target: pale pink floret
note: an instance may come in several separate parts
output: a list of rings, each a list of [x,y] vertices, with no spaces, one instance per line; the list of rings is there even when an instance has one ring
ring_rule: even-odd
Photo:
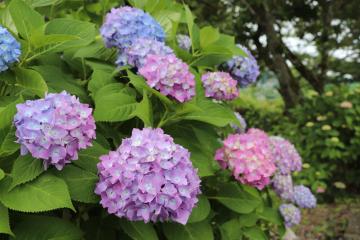
[[[231,134],[224,141],[224,146],[216,151],[215,159],[218,161],[222,168],[229,168],[232,172],[235,178],[242,183],[245,184],[256,187],[261,190],[270,183],[270,178],[276,170],[271,149],[269,138],[266,133],[258,129],[250,129],[247,133],[239,134]]]

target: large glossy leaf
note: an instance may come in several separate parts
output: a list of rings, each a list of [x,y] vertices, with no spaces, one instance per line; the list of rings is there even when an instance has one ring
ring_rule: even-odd
[[[10,183],[10,181],[1,181],[1,187],[0,200],[7,208],[19,211],[26,212],[36,212],[47,211],[56,209],[61,208],[69,208],[75,211],[75,210],[71,202],[70,195],[66,183],[61,179],[50,174],[43,174],[35,180],[21,185],[8,192],[7,190]]]
[[[199,198],[199,202],[197,204],[195,208],[193,208],[192,212],[188,221],[188,223],[193,223],[202,221],[209,215],[210,211],[210,204],[208,200],[205,196],[201,195]]]
[[[42,16],[37,12],[34,10],[23,1],[21,0],[12,0],[9,5],[9,9],[10,13],[18,32],[20,33],[23,38],[28,39],[29,39],[32,32],[33,31],[38,28],[44,25],[44,20]]]
[[[120,220],[120,225],[124,232],[129,235],[132,239],[137,240],[157,240],[158,238],[156,233],[151,223],[149,223],[145,224],[145,223],[140,221],[136,222],[134,221]]]
[[[209,196],[208,198],[217,200],[224,205],[230,209],[236,212],[244,214],[249,213],[253,211],[260,205],[262,201],[260,197],[256,197],[245,191],[236,183],[227,183],[222,186],[220,190],[216,196]]]
[[[10,126],[12,127],[8,127],[1,129],[0,130],[0,157],[8,156],[12,154],[18,150],[19,149],[19,145],[17,142],[16,144],[15,128],[14,126]]]
[[[14,231],[16,238],[14,239],[39,240],[78,240],[82,239],[83,232],[71,223],[67,221],[60,218],[51,217],[45,216],[27,216],[17,223]]]
[[[35,8],[39,7],[43,7],[47,6],[60,4],[60,3],[64,1],[62,0],[26,0],[26,2],[30,5]]]
[[[146,90],[144,90],[143,97],[143,98],[141,102],[137,104],[135,111],[134,110],[133,115],[138,117],[143,121],[145,126],[148,127],[152,127],[153,123],[153,117],[152,106],[147,94]]]
[[[12,182],[10,186],[10,190],[11,189],[21,184],[31,181],[40,175],[44,170],[43,163],[42,165],[42,160],[34,158],[29,154],[24,156],[19,156],[15,161],[11,172]]]
[[[205,26],[207,27],[203,27],[200,31],[200,44],[201,48],[205,48],[218,40],[220,36],[219,30],[214,28],[210,26]]]
[[[167,223],[163,224],[163,229],[164,233],[167,238],[167,239],[176,240],[210,240],[214,239],[214,238],[211,226],[208,222],[204,221],[202,222],[201,222],[190,224],[183,225],[175,223]]]
[[[99,161],[99,157],[108,153],[109,150],[105,149],[105,148],[95,141],[92,142],[93,146],[86,149],[80,151],[78,155],[79,155],[79,159],[75,161],[74,160],[74,164],[80,167],[85,170],[89,171],[95,174],[97,174],[97,164]]]
[[[94,192],[95,186],[98,179],[97,175],[93,173],[72,165],[70,165],[65,167],[62,171],[57,172],[57,176],[61,177],[65,181],[67,185],[72,199],[80,202],[89,203],[95,203],[99,202],[99,198]]]
[[[4,233],[6,234],[13,235],[13,231],[12,233],[9,222],[9,217],[8,210],[4,205],[0,203],[0,233]]]
[[[91,95],[95,95],[98,90],[107,85],[111,83],[115,83],[114,76],[116,72],[114,66],[109,65],[90,61],[86,61],[87,65],[89,65],[93,70],[93,72],[89,81],[88,86],[88,90],[93,94]]]
[[[257,212],[257,215],[261,218],[265,220],[274,224],[280,225],[283,222],[279,212],[277,209],[274,209],[269,207],[265,207],[262,211]]]
[[[259,227],[255,226],[250,228],[245,228],[244,230],[244,234],[247,238],[252,239],[260,240],[264,240],[268,239],[266,235]]]
[[[22,102],[23,102],[23,100],[22,96],[17,97],[7,96],[5,97],[0,97],[0,117],[1,115],[0,122],[0,129],[2,129],[11,125],[13,121],[15,113],[17,112],[16,107],[16,105]]]
[[[43,97],[46,92],[48,92],[48,88],[43,78],[39,73],[34,70],[22,68],[16,68],[15,73],[16,71],[16,85],[40,97]]]
[[[237,240],[242,239],[242,231],[240,227],[237,217],[226,222],[220,226],[221,239],[224,240]]]

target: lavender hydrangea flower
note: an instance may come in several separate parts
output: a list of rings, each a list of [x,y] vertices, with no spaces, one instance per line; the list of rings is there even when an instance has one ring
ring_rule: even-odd
[[[205,96],[213,98],[217,100],[232,100],[238,96],[237,82],[227,73],[225,72],[208,72],[203,75],[202,74],[201,80],[205,90]]]
[[[192,42],[189,36],[181,34],[178,34],[176,37],[177,42],[179,47],[184,50],[187,51],[189,51],[192,45]]]
[[[291,175],[284,175],[277,173],[273,176],[272,180],[272,184],[275,191],[280,198],[284,200],[292,201],[294,196],[293,182],[292,179]]]
[[[167,46],[162,42],[155,40],[151,39],[137,38],[131,46],[121,51],[119,56],[116,62],[119,66],[123,66],[127,64],[134,66],[138,68],[142,67],[144,65],[146,57],[151,54],[162,55],[166,55],[173,54],[172,49]]]
[[[277,136],[271,136],[270,139],[273,148],[275,159],[275,163],[277,167],[281,174],[289,174],[293,171],[300,171],[302,167],[302,160],[294,145],[285,139],[281,137]]]
[[[21,144],[21,155],[26,155],[29,151],[33,157],[43,159],[45,170],[49,165],[53,165],[60,171],[66,164],[78,159],[78,150],[87,148],[92,145],[91,140],[95,138],[95,122],[92,113],[92,109],[86,104],[81,104],[77,98],[63,91],[62,93],[54,94],[47,94],[44,99],[34,100],[29,100],[22,104],[17,105],[17,113],[14,118],[14,122],[16,129],[17,142]]]
[[[124,217],[132,221],[136,221],[141,220],[145,222],[173,220],[182,224],[186,224],[192,210],[198,200],[197,196],[200,192],[200,180],[190,160],[190,154],[188,150],[179,145],[174,143],[172,137],[166,134],[160,129],[143,128],[143,130],[133,129],[131,137],[123,140],[121,145],[116,151],[112,151],[107,155],[101,156],[98,168],[100,179],[96,186],[95,193],[101,196],[101,205],[108,210],[109,214],[114,214],[119,217]]]
[[[193,74],[189,71],[188,65],[179,59],[174,55],[153,55],[151,54],[146,57],[145,63],[143,67],[139,69],[139,73],[144,76],[149,86],[159,90],[162,94],[171,96],[180,102],[189,101],[195,94],[195,78]]]
[[[312,193],[309,188],[302,185],[299,185],[294,187],[294,202],[301,208],[315,208],[316,206],[316,199],[314,195]]]
[[[18,59],[21,54],[20,44],[10,33],[6,28],[3,28],[0,24],[0,72],[6,71],[12,63],[16,62],[20,59]]]
[[[301,219],[301,213],[299,209],[292,204],[281,204],[279,208],[280,212],[284,219],[286,228],[287,227],[291,227],[300,223]]]
[[[245,87],[252,83],[254,83],[257,79],[260,73],[259,68],[259,67],[256,60],[249,50],[245,47],[239,44],[237,44],[237,48],[238,47],[244,51],[247,55],[248,56],[235,56],[231,59],[226,62],[223,66],[232,76],[235,80],[237,80],[240,87]]]
[[[240,133],[238,134],[245,133],[247,126],[247,124],[244,118],[242,117],[240,113],[236,112],[234,112],[234,113],[240,124],[240,126],[233,124],[230,125],[233,130],[234,128],[235,133]]]
[[[165,40],[165,32],[157,21],[144,11],[140,9],[129,7],[123,7],[119,8],[113,8],[110,13],[106,14],[106,19],[100,30],[100,32],[104,40],[107,47],[116,47],[120,49],[124,49],[132,45],[133,42],[138,38],[142,38],[153,39],[162,42]]]

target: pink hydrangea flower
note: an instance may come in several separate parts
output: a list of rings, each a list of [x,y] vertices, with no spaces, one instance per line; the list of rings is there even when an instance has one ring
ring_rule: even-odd
[[[261,190],[270,183],[270,178],[276,170],[273,160],[274,156],[271,150],[270,141],[266,133],[261,130],[252,128],[247,133],[239,134],[230,134],[224,141],[224,146],[216,151],[215,159],[218,161],[222,168],[229,168],[232,172],[234,177],[239,181],[244,184],[256,187]]]
[[[101,156],[98,168],[100,179],[95,190],[96,194],[101,196],[101,203],[103,207],[107,209],[110,214],[114,214],[119,217],[124,217],[132,221],[142,220],[143,222],[172,220],[182,224],[186,224],[192,210],[198,200],[197,196],[200,192],[200,180],[190,160],[190,154],[188,150],[179,145],[174,143],[172,137],[166,134],[160,129],[145,128],[142,130],[134,129],[131,137],[123,140],[121,145],[116,151],[112,151],[107,155]]]
[[[238,96],[237,81],[232,78],[229,73],[223,72],[208,72],[203,75],[201,79],[205,90],[205,96],[208,97],[213,98],[217,100],[231,100],[237,97]]]
[[[285,139],[281,137],[275,136],[271,136],[270,139],[274,154],[275,159],[275,163],[278,169],[281,174],[289,174],[294,171],[300,171],[302,167],[302,160],[294,145]]]
[[[174,55],[155,55],[151,54],[146,57],[144,65],[139,69],[139,73],[144,76],[149,86],[159,90],[162,94],[171,96],[180,102],[184,102],[190,100],[195,94],[195,84],[194,75],[190,72],[187,64],[183,62]]]
[[[30,152],[33,157],[43,159],[45,169],[50,165],[54,165],[59,171],[63,168],[65,164],[69,163],[73,160],[78,159],[78,150],[86,148],[91,145],[91,140],[95,138],[95,130],[96,128],[94,119],[92,115],[92,109],[86,104],[82,104],[76,97],[64,92],[57,94],[47,94],[44,99],[34,100],[29,100],[22,104],[17,105],[17,113],[14,118],[14,122],[16,129],[17,142],[21,144],[21,154],[24,155]]]

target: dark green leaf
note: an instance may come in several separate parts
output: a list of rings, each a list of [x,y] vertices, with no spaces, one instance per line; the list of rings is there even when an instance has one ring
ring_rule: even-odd
[[[74,164],[80,167],[85,170],[89,171],[95,174],[97,174],[97,164],[99,161],[99,157],[108,153],[108,150],[103,147],[98,143],[94,141],[92,142],[93,146],[86,149],[80,151],[79,154],[79,159],[75,161],[74,160]]]
[[[8,210],[4,205],[0,203],[0,233],[3,233],[14,236],[13,232],[11,230],[9,222],[9,217]]]
[[[12,154],[18,150],[20,145],[17,142],[16,144],[15,127],[13,126],[9,127],[8,127],[1,129],[0,130],[0,157],[8,156]]]
[[[226,222],[220,226],[220,229],[222,240],[237,240],[242,239],[242,232],[238,219],[234,218],[236,219],[232,219]]]
[[[164,233],[167,238],[167,239],[176,240],[210,240],[214,239],[213,233],[212,230],[211,225],[205,221],[201,222],[190,224],[183,225],[175,223],[167,223],[163,224],[163,229]]]
[[[195,208],[193,208],[192,212],[188,221],[188,223],[193,223],[203,221],[209,215],[210,211],[210,204],[208,200],[205,196],[201,195],[199,198],[199,202],[197,204]]]
[[[129,235],[132,239],[137,240],[157,240],[158,238],[156,233],[151,223],[146,223],[140,221],[134,222],[136,221],[132,221],[122,220],[124,219],[120,220],[120,225],[124,232]]]
[[[245,228],[244,231],[244,235],[250,239],[262,240],[266,240],[268,239],[264,232],[258,227],[255,226],[250,228]]]
[[[48,88],[44,80],[40,74],[34,70],[21,68],[16,68],[15,73],[16,71],[16,85],[40,97],[43,97],[46,92],[48,92]]]

